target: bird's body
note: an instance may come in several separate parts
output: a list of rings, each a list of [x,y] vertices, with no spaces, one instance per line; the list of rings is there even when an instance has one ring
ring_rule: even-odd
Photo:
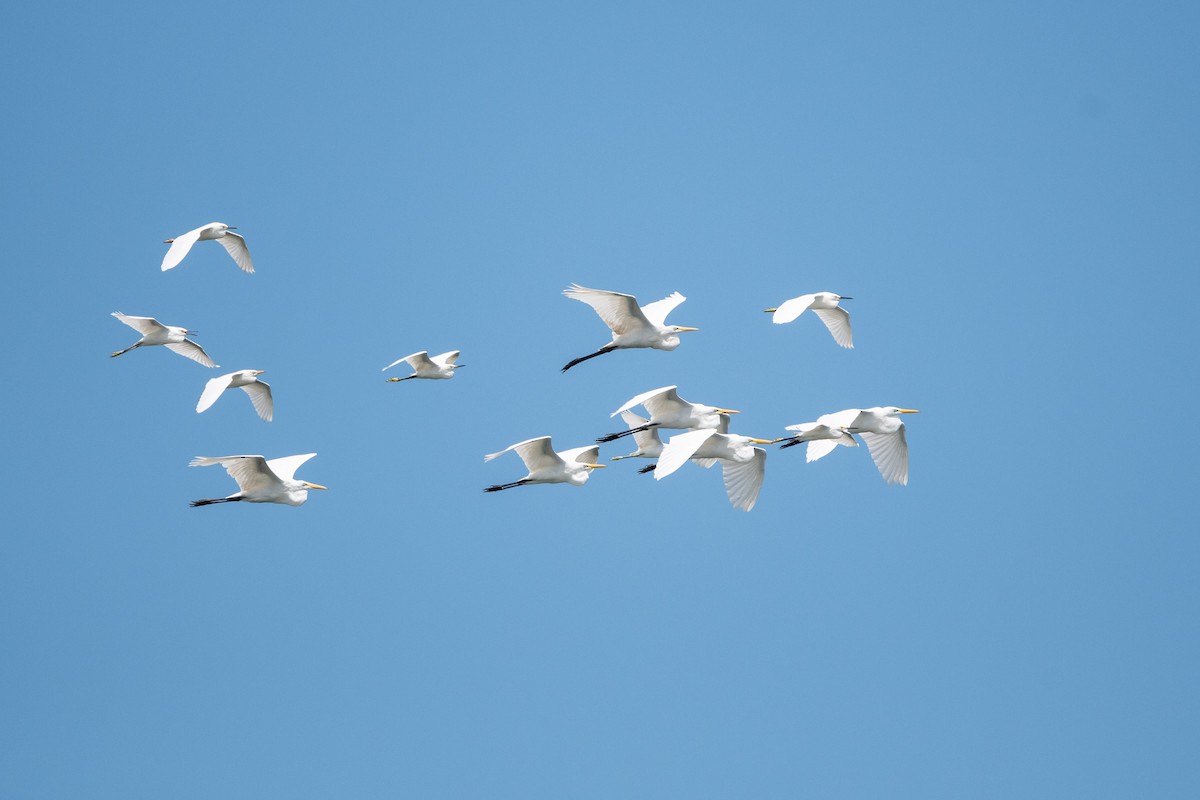
[[[634,348],[650,348],[669,351],[678,347],[680,343],[679,333],[698,330],[692,327],[665,325],[665,317],[686,298],[677,291],[661,300],[640,307],[633,295],[588,288],[573,284],[562,293],[568,297],[586,303],[592,307],[613,333],[611,341],[593,353],[573,360],[562,368],[563,372],[584,361],[617,349]]]
[[[494,492],[522,485],[548,483],[567,483],[574,486],[581,486],[586,483],[593,469],[606,466],[597,463],[599,448],[594,445],[555,452],[551,445],[551,437],[543,436],[518,443],[498,452],[486,455],[483,460],[490,461],[513,449],[527,466],[528,474],[523,478],[514,482],[489,486],[483,491]]]
[[[703,429],[687,431],[671,437],[663,449],[655,470],[655,480],[660,480],[670,475],[688,460],[716,459],[721,462],[724,482],[729,500],[734,507],[749,511],[755,506],[765,475],[766,451],[752,444],[773,444],[776,440],[761,439]]]
[[[188,466],[210,466],[220,464],[238,484],[240,491],[224,498],[204,499],[191,502],[192,507],[228,502],[243,501],[257,503],[276,503],[298,506],[305,504],[310,489],[325,490],[324,486],[294,479],[295,470],[317,454],[311,453],[266,460],[260,455],[243,455],[220,457],[195,457]]]
[[[791,322],[807,309],[811,309],[820,318],[832,335],[836,343],[844,348],[853,349],[853,343],[851,326],[848,312],[839,306],[839,301],[853,298],[838,295],[830,292],[820,292],[812,294],[806,294],[786,301],[777,308],[765,309],[769,313],[773,313],[772,321],[777,325]]]
[[[426,351],[420,351],[396,360],[380,371],[385,371],[401,363],[406,363],[414,369],[414,373],[404,377],[389,378],[387,382],[397,382],[410,379],[449,379],[454,377],[455,370],[465,365],[456,364],[460,351],[454,350],[430,358]]]
[[[798,432],[786,438],[786,442],[780,448],[784,449],[804,443],[809,443],[807,461],[811,462],[829,452],[837,445],[855,447],[859,444],[844,427],[830,425],[819,422],[810,422],[787,426],[785,429]],[[817,445],[817,441],[823,444]]]
[[[715,429],[721,426],[721,414],[736,414],[738,411],[688,402],[679,397],[676,386],[667,386],[637,395],[609,416],[614,416],[642,404],[651,415],[649,421],[642,425],[628,430],[600,437],[597,442],[606,442],[654,428],[683,429]]]
[[[908,451],[904,423],[898,418],[899,414],[918,413],[918,410],[893,407],[873,407],[864,409],[848,409],[819,417],[817,423],[844,430],[862,437],[879,472],[887,483],[906,485],[908,481]],[[815,461],[833,450],[840,442],[831,438],[809,441],[807,461]]]
[[[112,312],[112,316],[142,334],[142,338],[138,342],[123,350],[111,353],[112,358],[143,346],[161,345],[204,366],[212,368],[217,366],[199,344],[186,337],[195,333],[182,327],[164,325],[150,317],[131,316],[118,312]]]
[[[265,421],[271,421],[273,417],[273,400],[269,384],[258,380],[257,376],[264,373],[264,370],[241,370],[212,379],[208,381],[196,407],[197,413],[201,413],[213,405],[226,388],[241,388],[249,396],[257,414]]]
[[[254,267],[244,237],[233,232],[234,228],[224,223],[212,222],[174,238],[163,241],[172,245],[165,255],[161,265],[161,270],[166,271],[175,267],[183,260],[196,242],[206,240],[216,240],[224,247],[240,269],[247,273],[254,273]]]

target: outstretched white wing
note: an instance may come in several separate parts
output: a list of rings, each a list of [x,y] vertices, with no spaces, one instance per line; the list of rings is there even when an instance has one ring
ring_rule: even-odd
[[[632,295],[603,290],[592,289],[572,284],[562,293],[567,297],[583,302],[591,306],[615,335],[623,335],[638,329],[652,327],[651,323],[637,303],[636,298]]]
[[[552,450],[550,435],[522,441],[496,453],[485,455],[484,460],[490,461],[509,451],[515,451],[525,464],[530,473],[566,463]]]
[[[200,345],[189,339],[185,339],[182,343],[169,343],[164,346],[174,352],[192,360],[206,367],[213,368],[218,367]]]
[[[696,453],[699,448],[712,436],[717,434],[711,429],[689,431],[672,436],[659,457],[655,470],[655,480],[660,480],[674,472]]]
[[[810,306],[815,298],[815,294],[806,294],[786,301],[776,308],[771,321],[776,324],[782,324],[791,322]]]
[[[218,464],[222,465],[238,484],[240,490],[247,493],[259,491],[273,487],[282,488],[280,478],[271,465],[288,459],[277,459],[272,462],[267,462],[262,455],[239,455],[222,457],[195,457],[188,466],[209,466]],[[291,459],[306,460],[316,454],[310,454],[306,456],[292,456]],[[290,471],[286,478],[291,479]],[[292,473],[298,464],[292,467]]]
[[[455,364],[460,354],[459,350],[451,351],[432,357],[431,361],[439,367],[442,367]]]
[[[881,434],[865,431],[860,433],[878,470],[887,483],[906,485],[908,480],[908,452],[905,429],[902,425],[895,433]]]
[[[676,387],[672,386],[647,397],[641,402],[651,414],[652,418],[662,418],[679,415],[687,414],[693,405],[681,399],[677,393]]]
[[[853,349],[852,332],[848,312],[840,307],[824,309],[818,308],[813,309],[814,313],[820,318],[833,336],[836,343],[844,348]]]
[[[728,498],[733,506],[747,512],[751,510],[756,503],[765,475],[766,450],[755,447],[754,458],[747,462],[739,463],[722,459],[723,478]]]
[[[649,322],[657,326],[664,326],[666,317],[673,309],[686,300],[685,296],[678,292],[673,292],[672,294],[661,300],[641,306],[640,310]]]
[[[632,398],[621,407],[612,413],[609,417],[615,417],[616,415],[642,404],[646,404],[646,402],[657,395],[664,394],[668,402],[673,398],[675,402],[679,402],[678,396],[676,392],[676,386],[673,385],[648,391],[638,395]],[[653,409],[647,404],[647,410],[650,410],[653,416]]]
[[[308,454],[296,455],[277,458],[266,462],[266,465],[273,474],[277,476],[279,480],[292,480],[297,469],[304,463],[316,455],[316,453],[310,453]]]
[[[165,331],[166,327],[153,318],[147,317],[133,316],[125,315],[120,312],[112,312],[112,315],[120,321],[134,329],[144,336],[147,336],[154,332]]]
[[[426,351],[419,351],[396,360],[382,369],[384,371],[403,362],[407,363],[415,370],[419,369],[421,365],[433,366],[432,362],[429,358]]]
[[[206,226],[189,231],[174,239],[161,264],[161,270],[166,271],[175,267],[184,259]]]
[[[211,407],[222,393],[231,384],[234,373],[230,373],[212,379],[207,382],[196,407],[196,412],[201,413]]]
[[[662,445],[657,428],[652,428],[632,434],[638,449],[646,453],[652,453],[656,451],[661,451]],[[629,428],[636,428],[646,424],[648,420],[631,411],[622,411],[621,416]]]
[[[227,229],[225,234],[217,239],[233,259],[240,269],[247,273],[254,273],[254,268],[244,237]]]
[[[273,400],[269,384],[258,380],[240,387],[248,394],[257,414],[265,421],[271,421],[273,417]]]
[[[589,464],[594,464],[598,463],[599,455],[599,445],[591,445],[558,452],[557,456],[565,462],[575,462]]]

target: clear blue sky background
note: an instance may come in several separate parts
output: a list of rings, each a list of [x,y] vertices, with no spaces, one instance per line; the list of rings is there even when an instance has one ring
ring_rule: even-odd
[[[1188,3],[512,3],[185,4],[13,5],[3,27],[6,420],[0,572],[0,796],[16,798],[1196,797],[1200,791],[1194,425],[1200,196],[1199,9]],[[760,503],[749,515],[730,508],[717,473],[688,467],[659,483],[621,461],[581,488],[539,486],[486,496],[481,488],[525,474],[514,455],[485,465],[482,454],[546,433],[565,449],[622,427],[607,415],[631,395],[671,383],[688,399],[743,410],[734,430],[761,438],[841,407],[910,406],[911,485],[885,486],[863,448],[806,466],[801,449],[771,452]],[[570,281],[657,299],[677,290],[688,296],[671,321],[699,327],[677,351],[613,353],[560,375],[560,365],[608,341],[593,311],[559,294]],[[137,337],[108,314],[117,310],[190,327],[223,369],[263,368],[276,393],[276,422],[259,422],[242,393],[194,413],[208,370],[159,348],[108,358]],[[186,504],[236,489],[221,469],[188,469],[194,455],[311,453],[299,476],[331,487],[300,507]],[[813,317],[774,327],[761,309],[819,289],[850,295],[857,349],[841,351]],[[162,240],[215,219],[240,226],[259,272],[244,276],[217,244],[200,244],[179,269],[161,274]],[[419,349],[464,352],[455,381],[385,384],[381,366]]]

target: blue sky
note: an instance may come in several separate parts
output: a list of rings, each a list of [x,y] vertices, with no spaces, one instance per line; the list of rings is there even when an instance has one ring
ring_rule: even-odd
[[[0,793],[7,797],[1194,797],[1200,787],[1197,612],[1194,433],[1188,426],[1195,368],[1200,139],[1195,9],[1185,4],[1015,3],[998,6],[927,4],[349,4],[344,6],[131,4],[10,9],[0,51],[9,121],[3,136],[7,260],[5,521],[0,547]],[[805,465],[801,450],[771,451],[760,503],[749,515],[730,508],[717,473],[687,467],[659,482],[620,461],[580,488],[535,486],[487,496],[480,489],[524,474],[514,455],[485,464],[482,455],[541,434],[566,449],[621,427],[607,415],[634,394],[674,383],[686,399],[743,410],[734,430],[763,438],[838,408],[892,405],[922,409],[909,419],[910,485],[885,486],[863,449]],[[658,299],[678,290],[688,297],[670,321],[699,328],[674,352],[616,352],[559,374],[561,364],[608,341],[597,316],[559,293],[571,282]],[[136,338],[112,310],[189,327],[223,369],[263,368],[276,396],[275,422],[262,423],[239,392],[198,416],[193,407],[211,371],[156,347],[109,359]],[[194,455],[319,453],[298,476],[331,487],[300,507],[186,504],[235,490],[222,470],[187,468]],[[822,289],[849,295],[857,348],[844,352],[810,316],[775,327],[761,309]],[[161,274],[162,240],[216,219],[239,227],[259,272],[244,276],[218,245],[202,242],[178,269]],[[385,383],[384,364],[419,349],[462,350],[465,369],[451,382]]]

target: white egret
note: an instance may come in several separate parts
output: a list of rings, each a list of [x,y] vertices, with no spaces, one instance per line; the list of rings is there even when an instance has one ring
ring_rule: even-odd
[[[663,447],[657,428],[645,428],[648,420],[631,411],[624,411],[620,414],[631,430],[638,449],[634,452],[624,456],[615,456],[610,459],[615,461],[630,458],[658,458],[662,451]]]
[[[765,475],[766,451],[751,444],[772,444],[778,441],[737,435],[702,429],[688,431],[672,436],[664,447],[655,469],[655,480],[660,480],[670,475],[690,459],[720,459],[728,499],[735,508],[750,511],[756,503]]]
[[[721,434],[728,434],[731,417],[724,412],[719,415],[719,423],[716,429],[709,429]],[[710,468],[717,463],[717,458],[701,457],[693,456],[690,460],[694,463],[706,469]],[[652,428],[647,431],[634,433],[635,441],[640,441],[639,437],[649,434],[654,436],[656,440],[660,442],[657,455],[648,457],[661,457],[662,445],[656,428]],[[656,470],[657,463],[639,468],[639,474],[645,474]],[[628,412],[623,412],[623,419]]]
[[[820,416],[816,422],[835,428],[842,428],[849,433],[859,434],[863,439],[878,470],[887,483],[906,485],[908,481],[908,452],[904,422],[897,418],[899,414],[918,413],[918,410],[893,407],[874,407],[865,409],[849,409]],[[841,441],[833,439],[809,441],[807,461],[815,461],[833,450]]]
[[[765,312],[774,314],[772,321],[776,324],[790,323],[804,311],[811,308],[829,330],[837,344],[845,348],[853,348],[852,333],[848,311],[839,306],[839,301],[854,299],[829,292],[820,292],[812,294],[806,294],[786,301],[777,308],[766,309]]]
[[[111,357],[116,357],[136,348],[144,346],[161,345],[204,366],[212,368],[217,367],[201,346],[187,337],[196,333],[182,327],[163,325],[152,317],[129,316],[119,312],[112,312],[112,316],[142,334],[142,338],[138,342],[123,350],[111,353]]]
[[[219,457],[195,457],[188,466],[222,465],[239,486],[240,491],[224,498],[202,499],[189,503],[193,507],[228,502],[244,501],[258,503],[277,503],[299,506],[306,502],[309,489],[326,490],[325,486],[293,479],[295,472],[304,463],[317,454],[311,453],[278,458],[267,461],[260,455],[242,455]]]
[[[587,288],[572,283],[563,293],[567,297],[586,303],[592,307],[612,332],[612,340],[595,352],[572,360],[562,368],[563,372],[584,361],[623,348],[651,348],[669,351],[678,347],[680,343],[678,333],[699,330],[693,327],[665,325],[665,317],[686,298],[677,291],[663,299],[640,307],[633,295]]]
[[[651,415],[647,423],[624,431],[599,437],[596,441],[603,443],[653,428],[688,429],[715,429],[721,425],[720,414],[736,414],[740,411],[692,403],[682,400],[676,392],[677,387],[673,385],[649,391],[635,396],[609,416],[614,416],[642,404]]]
[[[427,379],[449,379],[454,377],[455,370],[465,365],[456,364],[460,351],[454,350],[430,358],[425,350],[406,356],[391,363],[380,371],[384,371],[404,362],[415,370],[414,374],[403,377],[397,377],[389,378],[387,382],[397,382],[414,378]]]
[[[257,376],[263,374],[265,370],[242,370],[214,378],[208,381],[196,407],[197,413],[201,413],[211,407],[226,388],[241,388],[249,397],[259,417],[268,422],[273,419],[273,401],[270,385],[259,380]]]
[[[607,466],[596,462],[599,456],[599,446],[593,445],[557,452],[552,449],[550,436],[543,436],[518,443],[498,452],[485,455],[484,460],[490,461],[511,450],[515,450],[526,466],[529,474],[517,481],[489,486],[483,491],[493,492],[529,484],[552,483],[568,483],[574,486],[581,486],[586,483],[592,470]]]
[[[216,240],[224,247],[240,269],[247,273],[254,273],[254,267],[243,236],[230,232],[236,229],[221,222],[213,222],[163,242],[172,244],[164,258],[161,265],[161,271],[171,270],[182,261],[196,242],[202,240]]]
[[[830,452],[836,446],[858,447],[858,441],[842,426],[832,426],[818,422],[809,422],[786,426],[786,430],[798,431],[797,433],[779,440],[786,441],[780,448],[784,449],[804,443],[809,443],[807,461],[811,462]]]

